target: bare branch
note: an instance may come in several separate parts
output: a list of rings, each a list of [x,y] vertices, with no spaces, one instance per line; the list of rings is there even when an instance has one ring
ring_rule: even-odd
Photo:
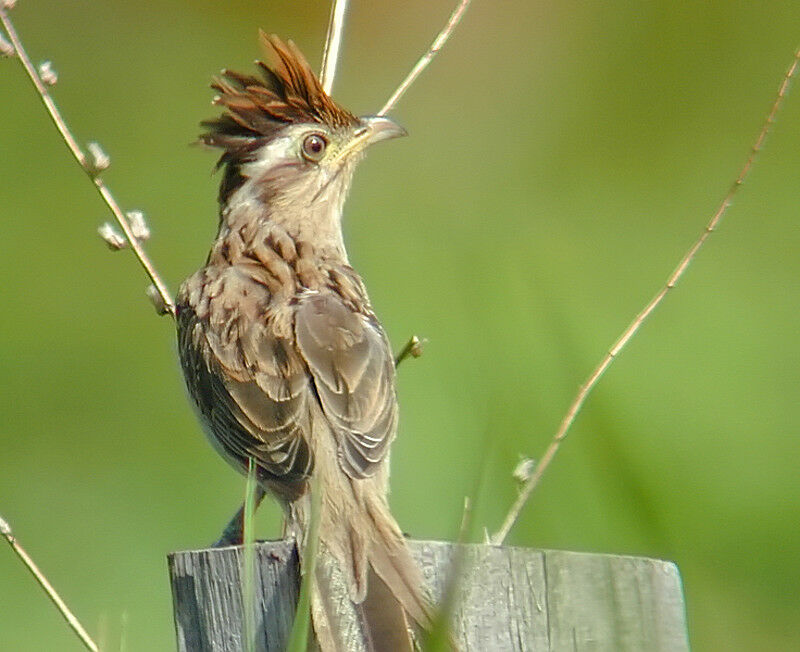
[[[784,76],[770,111],[738,176],[702,233],[685,254],[664,285],[628,326],[590,375],[575,397],[547,449],[510,509],[501,527],[491,541],[496,545],[502,544],[559,448],[588,396],[608,368],[643,324],[664,299],[670,290],[674,288],[711,234],[716,229],[730,206],[735,195],[747,177],[757,156],[760,151],[786,95],[789,86],[800,64],[800,48]]]
[[[320,77],[320,81],[325,92],[330,95],[333,85],[340,53],[340,49],[344,30],[345,17],[349,0],[333,0],[323,56]]]
[[[427,67],[449,39],[455,28],[460,22],[470,3],[470,0],[460,0],[458,6],[454,9],[445,26],[427,51],[419,60],[382,108],[377,115],[382,116],[386,115],[397,103],[416,79]]]
[[[174,303],[164,283],[144,249],[142,243],[135,237],[121,208],[102,179],[98,175],[108,164],[108,159],[96,143],[90,144],[90,157],[80,147],[24,48],[7,12],[8,4],[0,3],[0,20],[20,61],[57,129],[75,159],[92,181],[101,196],[109,208],[140,264],[160,295],[168,313],[174,317],[175,312]]]
[[[94,652],[98,652],[98,647],[72,612],[31,558],[16,539],[9,524],[0,516],[0,533],[7,541],[13,550],[43,589],[67,622],[69,626],[81,640],[86,648]]]

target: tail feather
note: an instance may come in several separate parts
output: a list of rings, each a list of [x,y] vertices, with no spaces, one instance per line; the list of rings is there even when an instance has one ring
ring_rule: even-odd
[[[382,499],[362,503],[363,509],[334,524],[323,510],[319,549],[312,592],[312,621],[318,645],[322,652],[349,652],[353,650],[364,650],[368,652],[412,652],[415,648],[415,630],[429,628],[431,621],[431,608],[422,591],[422,576],[408,549],[403,536]]]
[[[318,552],[311,596],[312,622],[321,652],[346,652],[365,650],[369,652],[410,652],[415,649],[415,631],[431,627],[431,608],[423,593],[422,575],[413,559],[400,529],[390,512],[386,499],[386,469],[372,477],[353,479],[340,471],[335,450],[318,456],[315,470],[320,496]],[[307,495],[289,504],[290,530],[299,536],[301,552],[305,547],[310,521],[310,499]],[[327,430],[320,433],[319,444],[330,444],[334,441]]]
[[[392,591],[375,571],[369,573],[369,589],[366,599],[356,608],[364,637],[366,649],[372,652],[396,651],[401,652],[413,652],[414,646],[408,617],[406,612]]]
[[[364,600],[358,604],[349,600],[345,577],[332,557],[323,554],[317,561],[314,586],[312,590],[312,621],[317,644],[322,652],[349,652],[353,650],[368,652],[413,652],[415,646],[413,628],[409,614],[397,598],[394,590],[388,586],[374,570],[370,570],[368,581],[369,589]]]
[[[370,552],[370,565],[373,572],[370,577],[370,583],[375,575],[381,580],[380,584],[389,588],[390,593],[396,603],[423,629],[427,629],[431,623],[431,608],[427,600],[422,593],[422,576],[405,543],[403,540],[391,542],[390,546],[384,542],[373,546]],[[367,594],[372,593],[372,583]]]

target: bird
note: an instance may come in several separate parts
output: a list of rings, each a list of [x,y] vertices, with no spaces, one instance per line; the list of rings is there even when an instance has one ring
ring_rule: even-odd
[[[204,265],[182,283],[176,298],[178,350],[187,388],[208,438],[221,455],[243,474],[253,463],[261,499],[266,492],[276,498],[284,510],[286,534],[296,538],[302,559],[308,543],[313,492],[319,492],[319,551],[333,559],[346,581],[348,597],[357,613],[367,650],[415,650],[418,631],[431,627],[432,607],[422,588],[422,577],[388,504],[389,448],[397,433],[398,419],[394,359],[386,333],[373,310],[362,279],[349,263],[342,232],[342,211],[356,167],[370,145],[406,135],[405,130],[388,117],[357,117],[329,97],[295,43],[259,32],[268,62],[256,61],[256,76],[223,70],[212,85],[221,115],[202,123],[201,143],[220,150],[219,228]],[[335,606],[319,571],[312,582],[311,622],[322,652],[345,650],[346,634],[337,630]],[[241,511],[226,531],[229,539],[241,524]]]

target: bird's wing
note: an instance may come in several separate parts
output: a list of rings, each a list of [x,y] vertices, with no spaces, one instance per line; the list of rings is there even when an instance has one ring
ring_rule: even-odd
[[[295,334],[298,348],[309,368],[322,408],[338,439],[340,465],[351,478],[363,478],[373,475],[386,455],[396,429],[398,414],[395,390],[393,358],[386,337],[374,316],[354,311],[336,294],[330,291],[323,291],[304,297],[295,312]]]
[[[246,467],[248,457],[253,458],[269,479],[284,481],[304,480],[311,472],[313,459],[305,434],[309,430],[307,402],[311,393],[309,374],[290,340],[277,336],[266,318],[246,318],[240,311],[212,310],[201,318],[190,305],[180,305],[178,313],[179,349],[189,388],[221,451],[236,464]]]

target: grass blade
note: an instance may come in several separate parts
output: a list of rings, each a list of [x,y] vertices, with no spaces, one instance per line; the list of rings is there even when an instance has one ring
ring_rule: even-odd
[[[303,551],[301,555],[301,582],[296,614],[286,652],[307,652],[311,618],[311,596],[312,584],[315,580],[315,573],[318,550],[318,542],[321,504],[321,500],[318,482],[315,477],[311,484],[311,510],[310,527],[304,542],[298,540],[297,544]]]
[[[255,639],[256,635],[255,626],[255,608],[257,603],[255,592],[255,576],[256,572],[255,555],[254,519],[256,502],[256,466],[253,458],[249,458],[244,505],[243,524],[243,557],[241,573],[242,582],[243,633],[245,648],[248,652],[255,652]]]

